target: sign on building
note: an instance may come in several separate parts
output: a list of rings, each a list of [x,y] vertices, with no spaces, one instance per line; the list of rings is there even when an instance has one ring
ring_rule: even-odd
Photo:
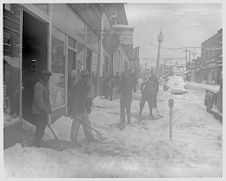
[[[133,43],[133,34],[134,28],[128,25],[124,25],[116,24],[117,25],[113,25],[113,29],[114,28],[116,32],[120,33],[120,37],[119,39],[121,44],[130,45],[134,44]]]

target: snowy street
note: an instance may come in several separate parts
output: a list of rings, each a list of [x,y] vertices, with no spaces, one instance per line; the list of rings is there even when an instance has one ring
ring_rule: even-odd
[[[222,125],[211,114],[207,113],[204,104],[204,93],[203,89],[197,90],[193,87],[189,87],[187,94],[181,95],[174,95],[167,92],[163,92],[161,87],[158,96],[158,106],[159,110],[164,117],[156,120],[150,120],[147,103],[143,111],[142,122],[138,125],[137,121],[139,109],[139,103],[141,95],[137,93],[133,95],[133,100],[131,110],[131,124],[121,131],[118,127],[120,121],[119,108],[119,99],[115,99],[111,101],[99,97],[95,98],[94,103],[90,117],[92,124],[108,139],[100,143],[86,143],[82,127],[80,128],[79,137],[79,141],[82,145],[81,148],[70,146],[70,128],[72,120],[69,118],[62,117],[51,126],[55,131],[61,142],[66,148],[62,151],[55,150],[57,143],[49,129],[47,127],[43,141],[44,148],[24,147],[18,144],[4,151],[5,170],[7,176],[12,177],[222,177]],[[169,140],[169,112],[168,101],[170,98],[174,99],[173,120],[173,139],[172,144]],[[34,127],[25,122],[24,127],[27,131],[28,137],[34,131]],[[155,109],[153,112],[156,115]]]

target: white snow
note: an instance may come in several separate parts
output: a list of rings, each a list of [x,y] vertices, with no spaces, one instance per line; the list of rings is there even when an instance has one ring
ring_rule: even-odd
[[[183,95],[174,95],[168,92],[161,91],[158,96],[158,106],[161,113],[164,117],[157,120],[150,120],[148,117],[148,107],[146,104],[143,113],[142,125],[135,122],[138,118],[140,94],[138,93],[134,94],[131,110],[131,124],[127,125],[125,129],[121,130],[117,128],[120,119],[119,110],[119,99],[111,101],[97,97],[94,101],[93,108],[90,117],[91,121],[104,136],[108,137],[108,140],[103,143],[93,144],[87,144],[84,140],[84,135],[81,127],[78,140],[83,144],[82,149],[76,148],[67,148],[61,152],[48,148],[44,148],[22,147],[18,144],[4,151],[5,169],[8,177],[222,177],[222,126],[211,114],[207,113],[202,98],[199,97],[189,92]],[[61,141],[70,141],[70,128],[72,120],[69,118],[62,117],[52,125],[52,127]],[[171,97],[175,102],[173,112],[173,143],[169,141],[168,131],[169,113],[168,101]],[[47,127],[43,141],[50,142],[54,142],[54,138],[49,129]],[[34,127],[26,123],[24,127],[27,132],[34,132]],[[156,110],[152,112],[156,115]]]
[[[17,123],[21,121],[19,117],[15,116],[5,113],[4,114],[4,127],[7,127]]]
[[[191,82],[186,82],[188,85],[200,88],[214,90],[212,91],[217,92],[219,90],[220,86],[219,85],[215,85],[203,83]]]

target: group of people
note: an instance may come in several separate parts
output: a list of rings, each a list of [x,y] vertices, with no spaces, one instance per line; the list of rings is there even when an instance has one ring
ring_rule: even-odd
[[[122,73],[122,76],[119,87],[120,101],[120,113],[121,127],[124,128],[125,126],[125,113],[126,111],[127,119],[127,124],[131,123],[130,113],[132,100],[132,91],[137,92],[134,88],[134,79],[132,75],[130,70],[127,70]],[[141,84],[141,88],[140,86],[142,96],[141,99],[140,104],[140,108],[138,120],[140,123],[143,109],[146,102],[148,102],[150,114],[150,117],[153,117],[152,111],[154,107],[157,107],[157,95],[159,88],[159,83],[158,79],[155,74],[155,70],[156,69],[152,68],[150,74],[152,75],[147,79],[149,80],[144,80]]]
[[[71,140],[75,145],[80,146],[78,139],[78,135],[80,126],[82,125],[84,130],[85,136],[89,142],[94,142],[99,141],[94,136],[92,132],[92,127],[88,115],[91,111],[92,101],[91,90],[89,82],[90,78],[90,72],[84,68],[81,72],[80,80],[76,81],[71,80],[70,82],[71,84],[69,96],[70,96],[70,109],[69,114],[73,120],[71,128],[71,135],[70,133]],[[40,78],[34,87],[34,95],[32,107],[32,113],[36,122],[35,142],[34,143],[36,147],[40,147],[40,143],[44,133],[45,128],[48,123],[48,115],[51,114],[51,108],[49,94],[48,83],[49,79],[52,73],[46,70],[41,72]],[[120,118],[122,127],[125,127],[125,117],[127,114],[127,123],[130,124],[131,123],[130,112],[132,100],[132,92],[135,92],[134,87],[134,78],[131,69],[128,69],[122,72],[118,83],[117,92],[120,96]],[[156,98],[159,86],[157,76],[156,78],[154,68],[151,71],[151,77],[146,81],[141,84],[141,90],[142,96],[140,104],[139,121],[141,120],[141,116],[144,105],[147,100],[150,110],[150,116],[152,116],[152,108],[156,106]]]
[[[122,81],[124,72],[123,74],[123,71],[120,76],[119,72],[116,72],[115,76],[112,75],[112,74],[106,77],[103,82],[103,94],[105,99],[110,99],[112,102],[112,99],[114,92],[117,93],[119,93],[119,88],[121,80]],[[138,80],[138,75],[137,70],[131,69],[130,70],[130,75],[131,85],[134,92],[136,92]]]
[[[70,104],[70,111],[69,113],[73,120],[71,128],[71,135],[70,133],[71,140],[75,145],[80,146],[78,139],[78,135],[80,126],[82,125],[86,137],[89,142],[94,142],[99,141],[94,138],[92,131],[91,123],[87,114],[91,112],[92,99],[91,94],[91,90],[89,84],[90,76],[90,72],[85,69],[81,71],[81,79],[75,83],[75,80],[71,79]],[[36,147],[40,147],[41,140],[44,134],[45,128],[48,124],[48,115],[51,114],[51,107],[50,103],[48,83],[49,79],[52,73],[46,70],[41,72],[40,78],[37,82],[34,87],[34,96],[32,106],[32,113],[36,123],[36,127],[34,145]],[[74,77],[76,76],[72,76],[72,78]]]

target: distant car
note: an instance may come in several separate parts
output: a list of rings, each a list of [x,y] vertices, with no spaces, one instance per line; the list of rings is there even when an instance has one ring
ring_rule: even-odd
[[[163,86],[163,90],[166,91],[168,90],[170,93],[175,94],[183,94],[187,93],[188,89],[187,91],[187,86],[183,78],[184,77],[178,76],[168,76],[166,81]]]

